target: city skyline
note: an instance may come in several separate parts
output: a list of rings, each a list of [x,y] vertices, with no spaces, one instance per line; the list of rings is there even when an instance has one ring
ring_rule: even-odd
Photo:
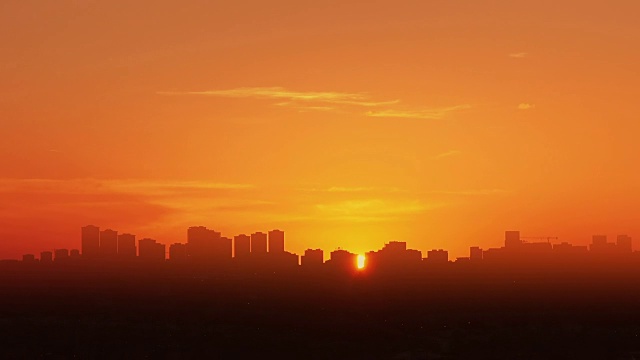
[[[454,263],[485,260],[507,260],[512,257],[527,261],[536,260],[542,255],[554,254],[562,257],[586,260],[588,254],[598,257],[623,256],[640,253],[633,250],[633,238],[626,234],[617,234],[614,242],[610,242],[608,235],[600,234],[592,235],[590,245],[576,245],[566,241],[559,241],[558,237],[539,237],[521,236],[521,231],[505,230],[503,246],[492,248],[484,248],[474,245],[469,246],[467,256],[450,256],[448,249],[436,248],[426,250],[408,249],[405,241],[391,240],[378,250],[370,250],[360,253],[350,251],[341,247],[328,251],[318,248],[308,248],[301,254],[286,251],[284,231],[276,229],[265,232],[258,231],[250,234],[239,234],[232,237],[224,237],[221,233],[203,226],[192,226],[187,229],[187,241],[167,244],[150,238],[141,238],[136,246],[136,235],[109,229],[100,230],[98,226],[88,225],[81,228],[80,249],[70,249],[62,248],[41,251],[39,260],[49,262],[59,259],[80,258],[92,260],[124,260],[143,259],[167,260],[177,264],[190,262],[205,265],[229,265],[228,260],[247,261],[285,255],[288,263],[302,266],[334,260],[334,256],[350,258],[354,268],[365,269],[367,259],[375,259],[384,253],[398,254],[406,260],[418,260],[427,263]],[[22,254],[22,261],[38,260],[35,254]],[[401,267],[405,265],[401,262],[394,265]]]
[[[276,230],[231,238],[200,225],[188,228],[188,243],[171,244],[169,260],[165,258],[166,245],[147,238],[140,239],[138,257],[131,253],[132,234],[119,234],[114,230],[85,225],[81,232],[83,251],[62,249],[42,252],[39,259],[26,254],[22,261],[0,260],[0,301],[6,310],[3,316],[4,353],[34,356],[55,354],[65,357],[89,357],[100,354],[110,357],[151,357],[174,354],[213,357],[344,358],[467,358],[492,359],[577,357],[589,359],[632,358],[637,353],[640,288],[640,251],[632,252],[632,238],[622,234],[613,239],[593,234],[590,246],[575,246],[562,242],[551,245],[555,237],[526,237],[516,230],[504,231],[503,246],[491,249],[469,248],[469,258],[450,260],[445,249],[428,250],[426,256],[401,241],[391,241],[363,256],[341,249],[331,251],[329,260],[323,261],[322,249],[308,249],[302,257],[286,252],[285,232]],[[231,258],[232,245],[241,247],[237,258]]]

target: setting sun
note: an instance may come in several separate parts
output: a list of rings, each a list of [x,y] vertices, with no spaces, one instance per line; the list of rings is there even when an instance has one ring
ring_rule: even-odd
[[[357,258],[357,268],[360,269],[364,269],[365,265],[365,255],[358,255]]]

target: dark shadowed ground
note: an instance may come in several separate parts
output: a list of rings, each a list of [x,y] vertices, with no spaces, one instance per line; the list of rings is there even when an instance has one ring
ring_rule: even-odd
[[[25,268],[5,265],[0,274],[0,350],[2,358],[176,358],[247,358],[368,359],[631,359],[640,354],[640,282],[634,277],[612,272],[606,274],[574,273],[564,275],[509,273],[484,269],[467,273],[435,270],[417,274],[392,274],[380,275],[333,272],[311,273],[300,270],[285,273],[201,271],[160,266],[109,270],[81,265]]]

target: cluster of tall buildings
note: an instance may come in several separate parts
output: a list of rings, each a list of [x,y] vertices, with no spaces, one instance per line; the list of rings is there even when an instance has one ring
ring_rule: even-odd
[[[82,256],[89,259],[104,258],[135,258],[137,254],[136,241],[135,235],[125,233],[120,234],[112,229],[100,230],[97,226],[89,225],[81,228],[81,242]],[[150,239],[140,240],[141,255],[148,256],[147,252],[149,248]]]
[[[346,269],[354,270],[358,255],[339,248],[330,253],[330,259],[325,262],[323,249],[307,249],[302,257],[285,250],[285,233],[280,230],[272,230],[267,233],[255,232],[250,235],[240,234],[232,238],[224,237],[220,233],[202,226],[190,227],[187,231],[187,243],[172,243],[168,248],[155,240],[146,238],[136,241],[135,235],[125,233],[121,234],[111,229],[103,230],[95,226],[90,225],[81,228],[81,250],[58,249],[53,252],[47,251],[41,253],[39,261],[43,263],[71,259],[80,259],[104,261],[114,260],[137,260],[161,262],[167,260],[174,263],[207,265],[252,264],[276,264],[292,266],[300,265],[304,268],[316,268],[323,265],[327,268]],[[576,246],[565,242],[552,244],[549,237],[545,242],[529,242],[521,236],[519,231],[505,231],[504,247],[485,249],[475,246],[470,248],[468,257],[460,257],[450,262],[448,251],[441,249],[428,250],[424,259],[421,251],[407,248],[406,242],[392,241],[379,250],[367,252],[365,257],[367,269],[409,269],[418,265],[437,266],[452,263],[498,263],[502,262],[523,263],[560,258],[564,260],[595,259],[619,259],[633,254],[631,237],[624,235],[618,235],[615,242],[609,242],[606,235],[594,235],[590,246]],[[36,257],[30,253],[22,257],[25,262],[36,262]]]
[[[469,260],[501,261],[533,261],[548,258],[560,258],[564,260],[579,260],[588,258],[597,260],[623,258],[628,258],[633,254],[632,247],[632,238],[626,235],[618,235],[616,242],[609,242],[606,235],[593,235],[590,246],[579,246],[564,242],[553,244],[548,240],[552,239],[547,237],[547,241],[529,242],[522,238],[519,231],[505,231],[505,243],[504,247],[484,250],[477,248],[471,248]]]
[[[187,229],[187,243],[172,243],[168,249],[168,259],[173,262],[180,263],[213,264],[226,264],[234,257],[240,261],[250,258],[259,262],[264,257],[298,263],[297,255],[286,252],[284,232],[280,230],[272,230],[267,233],[257,232],[250,235],[241,234],[234,237],[234,239],[223,237],[220,233],[202,226],[194,226]],[[82,228],[81,235],[82,257],[89,259],[129,259],[137,257],[140,259],[162,261],[167,259],[167,250],[166,245],[147,238],[139,240],[136,248],[135,235],[127,234],[120,234],[116,231],[109,229],[101,231],[98,227],[90,225]]]

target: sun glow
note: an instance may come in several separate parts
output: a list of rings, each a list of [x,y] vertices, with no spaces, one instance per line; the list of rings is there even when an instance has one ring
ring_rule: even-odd
[[[357,267],[359,270],[364,269],[365,265],[365,255],[358,255],[357,258]]]

